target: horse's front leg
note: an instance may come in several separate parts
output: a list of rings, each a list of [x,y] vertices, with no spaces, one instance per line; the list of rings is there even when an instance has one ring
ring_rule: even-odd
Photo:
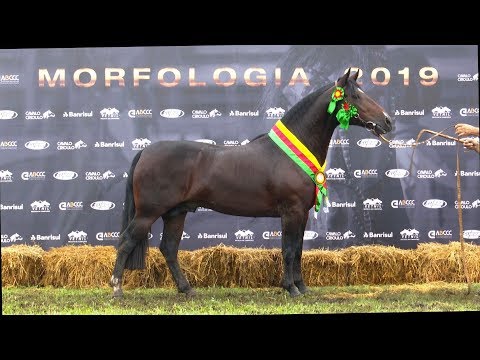
[[[300,295],[301,293],[295,282],[295,278],[298,278],[298,275],[294,277],[294,266],[296,254],[298,254],[298,242],[303,241],[303,234],[305,226],[304,211],[289,209],[288,213],[282,215],[282,246],[283,268],[283,272],[282,287],[289,292],[289,294],[293,297]],[[301,256],[301,250],[300,252],[300,258]]]
[[[308,291],[308,287],[304,284],[302,272],[302,261],[303,241],[304,233],[306,225],[308,218],[308,211],[304,213],[303,220],[301,226],[300,233],[298,237],[294,243],[294,249],[293,272],[293,279],[294,283],[302,295]]]

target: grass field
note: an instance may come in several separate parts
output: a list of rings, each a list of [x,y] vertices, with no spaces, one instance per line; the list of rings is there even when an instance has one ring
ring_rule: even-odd
[[[364,313],[431,312],[480,311],[480,283],[472,284],[472,292],[467,295],[467,285],[460,283],[447,283],[440,282],[427,284],[335,287],[331,286],[311,288],[306,295],[291,299],[286,292],[278,288],[255,289],[247,288],[197,288],[197,297],[187,300],[183,294],[178,294],[175,289],[155,288],[126,289],[124,300],[112,299],[110,288],[88,289],[70,289],[46,287],[2,287],[2,314],[155,314],[172,315],[223,314],[227,315],[244,314],[315,314]]]

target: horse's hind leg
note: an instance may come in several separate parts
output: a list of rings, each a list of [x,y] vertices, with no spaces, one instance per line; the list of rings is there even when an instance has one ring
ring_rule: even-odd
[[[117,250],[117,256],[112,276],[110,281],[113,288],[113,297],[123,297],[122,284],[123,275],[128,256],[129,256],[140,241],[146,241],[152,224],[154,223],[155,219],[140,216],[137,214],[120,236],[124,238],[124,240]],[[134,260],[144,262],[145,260],[144,254],[140,254],[144,258]],[[148,247],[148,242],[144,245]]]
[[[160,245],[160,250],[164,256],[171,273],[173,277],[179,292],[184,293],[188,296],[192,296],[196,294],[185,277],[180,267],[178,260],[178,251],[179,245],[183,232],[186,212],[174,215],[167,215],[163,216],[164,224],[162,239]]]
[[[308,289],[304,283],[302,273],[302,260],[303,242],[303,238],[306,225],[308,218],[308,212],[305,212],[304,218],[300,232],[299,237],[294,243],[294,248],[293,277],[294,283],[302,294],[307,293]]]

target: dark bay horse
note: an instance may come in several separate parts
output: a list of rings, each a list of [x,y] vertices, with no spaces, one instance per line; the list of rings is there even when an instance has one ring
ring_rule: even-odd
[[[132,162],[127,183],[121,235],[111,282],[114,298],[123,296],[121,287],[124,269],[144,269],[148,242],[148,233],[156,220],[162,216],[164,226],[160,249],[165,258],[179,292],[192,296],[194,292],[180,268],[177,255],[187,213],[203,207],[231,215],[253,217],[280,217],[282,226],[283,277],[281,286],[294,297],[308,290],[303,281],[301,266],[303,239],[309,211],[316,202],[319,188],[324,184],[323,166],[310,173],[295,162],[302,158],[309,167],[313,163],[324,164],[330,139],[337,125],[347,130],[349,124],[364,127],[379,137],[392,130],[391,120],[382,107],[363,92],[357,83],[358,72],[350,76],[349,69],[337,82],[325,86],[311,93],[291,108],[269,133],[260,136],[246,145],[237,147],[226,147],[191,141],[161,141],[152,144],[136,155]],[[297,160],[293,160],[294,154],[288,155],[284,147],[289,141]],[[275,128],[278,136],[272,133]]]

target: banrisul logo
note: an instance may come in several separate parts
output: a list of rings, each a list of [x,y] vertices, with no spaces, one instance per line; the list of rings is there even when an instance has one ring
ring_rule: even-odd
[[[259,116],[259,112],[258,110],[254,111],[249,110],[247,111],[232,110],[229,112],[229,116],[232,117],[257,117]]]
[[[413,228],[414,229],[410,229],[404,229],[401,231],[400,232],[400,236],[401,236],[400,240],[413,240],[418,241],[419,239],[419,231]]]
[[[108,142],[104,141],[96,141],[94,145],[95,148],[123,148],[124,146],[124,141],[119,142],[119,141]]]
[[[451,118],[451,109],[445,106],[438,106],[431,110],[432,112],[432,118]]]
[[[147,138],[137,138],[132,141],[132,150],[142,150],[151,144],[151,140],[150,140]]]
[[[424,116],[425,112],[425,110],[424,109],[420,110],[416,109],[412,110],[408,110],[401,109],[397,110],[394,113],[395,116]]]
[[[328,180],[345,180],[345,171],[341,168],[331,168],[326,171],[325,171]]]
[[[365,210],[382,210],[382,202],[380,199],[376,198],[369,198],[363,201],[364,209]]]
[[[7,182],[12,182],[13,180],[13,173],[10,171],[6,169],[2,170],[0,170],[0,182],[6,183]]]
[[[255,236],[253,232],[251,230],[247,229],[248,230],[238,230],[238,231],[234,233],[235,237],[235,241],[254,241]]]
[[[198,233],[197,238],[200,239],[222,239],[226,240],[228,238],[228,234],[227,232],[223,233],[209,233],[203,232],[205,233]]]
[[[32,202],[30,206],[31,206],[31,212],[34,213],[45,213],[50,212],[50,203],[44,200],[37,200],[33,202]]]
[[[285,113],[285,109],[284,109],[280,107],[272,107],[266,110],[266,118],[269,119],[277,120],[282,118],[283,117]]]
[[[63,114],[63,118],[92,118],[93,116],[93,111],[85,111],[79,112],[65,111]]]
[[[5,73],[0,75],[0,85],[18,85],[20,81],[20,75],[16,74],[9,74]]]
[[[107,107],[109,108],[105,108],[100,111],[100,115],[102,120],[116,120],[120,119],[120,114],[119,110],[113,107]]]
[[[480,176],[480,171],[475,170],[471,171],[467,171],[461,170],[460,172],[460,176],[463,177],[476,177]],[[457,174],[457,171],[455,171],[454,175],[456,178]]]
[[[68,233],[68,243],[86,243],[88,239],[88,237],[87,233],[82,230],[75,230]]]
[[[12,203],[14,204],[1,204],[0,202],[0,210],[3,211],[20,211],[24,209],[24,205],[22,203],[18,204]]]
[[[17,118],[18,114],[18,113],[12,110],[0,110],[0,120],[9,120]]]

